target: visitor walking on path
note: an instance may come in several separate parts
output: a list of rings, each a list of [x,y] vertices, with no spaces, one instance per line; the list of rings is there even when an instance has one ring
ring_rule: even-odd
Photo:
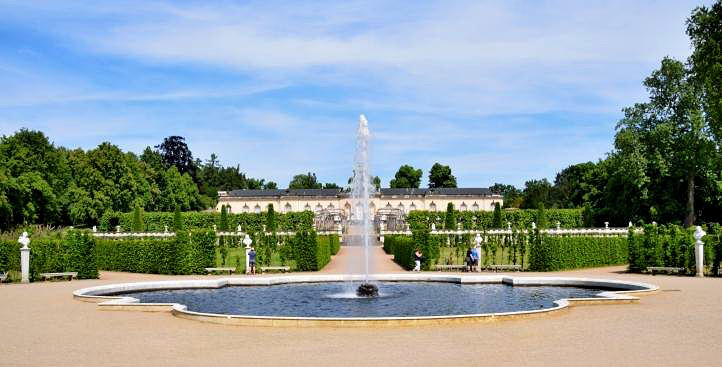
[[[255,250],[252,246],[248,254],[249,258],[249,266],[250,274],[256,274],[256,252]]]
[[[421,259],[423,258],[422,253],[419,249],[416,249],[415,253],[414,254],[415,266],[414,271],[420,271],[421,263]]]

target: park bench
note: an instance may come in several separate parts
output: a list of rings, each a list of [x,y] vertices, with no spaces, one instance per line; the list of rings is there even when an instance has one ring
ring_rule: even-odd
[[[269,271],[288,272],[290,271],[290,267],[288,266],[263,266],[260,268],[262,273],[265,272]]]
[[[646,267],[647,271],[654,275],[656,271],[657,272],[662,272],[679,274],[681,272],[685,272],[687,268],[675,267]]]
[[[434,265],[433,268],[434,270],[445,271],[462,270],[466,270],[467,266],[462,264],[460,265],[446,265],[440,264],[438,265]]]
[[[236,269],[237,268],[231,267],[210,267],[204,269],[210,274],[216,272],[226,272],[226,270],[230,276]]]
[[[8,272],[3,272],[5,273],[0,273],[0,283],[1,283],[7,280],[8,278]]]
[[[508,264],[510,265],[487,265],[486,269],[494,271],[503,271],[508,270],[517,271],[521,271],[522,269],[521,265],[514,265]]]
[[[55,278],[63,278],[67,277],[70,282],[73,278],[77,278],[77,272],[54,272],[52,273],[41,273],[40,275],[43,280],[47,280]]]

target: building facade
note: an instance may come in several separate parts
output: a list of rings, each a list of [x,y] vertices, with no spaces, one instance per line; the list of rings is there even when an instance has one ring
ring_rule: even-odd
[[[348,191],[341,189],[278,189],[274,190],[246,190],[218,191],[219,199],[215,210],[220,211],[225,204],[232,213],[259,213],[266,210],[269,204],[273,204],[274,210],[283,213],[309,210],[314,212],[331,211],[341,211],[347,218],[351,217],[353,202]],[[504,204],[502,196],[491,192],[488,188],[438,188],[434,189],[418,188],[409,188],[399,189],[383,188],[372,195],[370,206],[371,213],[375,215],[379,209],[395,209],[405,214],[413,210],[445,211],[448,203],[452,203],[457,211],[491,211],[496,203]]]

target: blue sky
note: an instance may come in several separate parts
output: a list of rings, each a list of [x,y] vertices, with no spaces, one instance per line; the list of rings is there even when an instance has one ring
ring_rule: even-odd
[[[23,127],[42,130],[58,145],[90,149],[107,140],[135,153],[159,143],[167,135],[184,135],[195,157],[205,159],[216,152],[224,165],[239,165],[248,175],[273,180],[284,188],[294,174],[313,170],[321,181],[344,184],[350,175],[358,114],[367,114],[372,134],[372,170],[386,186],[401,163],[424,169],[424,179],[434,161],[450,165],[461,187],[484,187],[500,181],[521,186],[528,178],[554,178],[554,174],[570,164],[599,159],[611,150],[615,124],[621,116],[621,109],[646,98],[641,82],[665,55],[685,59],[690,53],[683,22],[700,1],[437,1],[421,2],[340,1],[316,2],[280,1],[110,1],[0,1],[0,135],[8,135]]]

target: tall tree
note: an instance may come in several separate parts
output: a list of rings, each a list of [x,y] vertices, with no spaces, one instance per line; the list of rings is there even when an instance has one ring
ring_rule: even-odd
[[[395,178],[390,181],[390,188],[419,188],[421,183],[422,171],[421,169],[416,169],[409,165],[402,165],[395,174]]]
[[[538,208],[541,205],[549,204],[551,197],[552,185],[544,178],[540,180],[531,180],[526,182],[524,192],[523,190],[524,197],[521,208],[530,209]]]
[[[308,172],[307,174],[301,174],[295,175],[289,184],[288,189],[318,189],[322,188],[322,184],[318,182],[315,173]]]
[[[700,90],[688,71],[681,62],[668,58],[662,60],[661,67],[644,80],[644,84],[650,94],[648,103],[640,103],[624,110],[625,116],[618,124],[618,137],[634,145],[618,145],[620,155],[639,154],[644,156],[642,162],[647,163],[644,172],[647,189],[656,206],[650,206],[650,215],[658,217],[666,221],[672,221],[676,218],[684,218],[683,222],[687,226],[694,224],[695,218],[695,179],[703,175],[705,180],[709,178],[710,157],[715,156],[715,149],[703,116]]]
[[[696,8],[687,22],[687,33],[691,40],[693,48],[693,52],[690,58],[693,76],[702,88],[704,105],[708,125],[716,138],[718,146],[722,146],[722,1],[718,0],[708,7],[704,6]]]
[[[503,196],[503,208],[517,208],[521,205],[523,197],[522,195],[522,191],[512,185],[508,185],[499,183],[496,183],[489,188],[492,193],[499,194]]]
[[[164,139],[163,143],[155,147],[159,150],[164,162],[167,167],[175,166],[180,174],[188,173],[193,177],[195,174],[195,163],[191,152],[186,143],[184,138],[180,136],[169,136]]]
[[[456,178],[452,174],[450,167],[439,163],[435,163],[432,167],[429,172],[429,188],[456,188],[457,186]]]

